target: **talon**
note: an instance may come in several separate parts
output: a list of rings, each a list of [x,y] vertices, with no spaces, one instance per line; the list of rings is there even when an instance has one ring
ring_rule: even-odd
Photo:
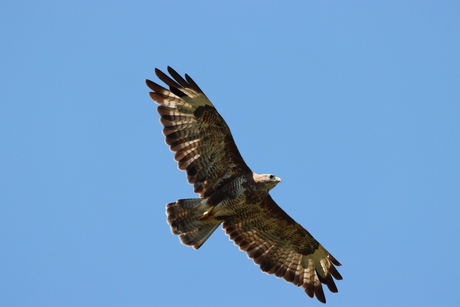
[[[214,206],[211,206],[210,208],[198,217],[199,220],[203,220],[209,217],[211,213],[214,208]]]

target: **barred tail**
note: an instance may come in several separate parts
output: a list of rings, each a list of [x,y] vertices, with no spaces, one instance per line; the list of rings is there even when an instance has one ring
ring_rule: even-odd
[[[199,218],[209,207],[206,203],[206,199],[198,198],[200,199],[182,199],[166,205],[166,209],[167,221],[171,228],[172,233],[178,235],[183,245],[192,246],[196,249],[200,248],[211,235],[214,231],[222,222],[221,221],[211,217],[199,220]]]

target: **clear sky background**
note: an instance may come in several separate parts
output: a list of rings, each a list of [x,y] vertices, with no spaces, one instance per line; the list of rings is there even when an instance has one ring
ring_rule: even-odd
[[[155,79],[154,68],[164,69],[169,65],[192,76],[228,122],[243,157],[254,172],[275,174],[284,180],[270,193],[280,206],[307,229],[344,265],[339,269],[345,280],[337,282],[339,294],[326,293],[329,306],[458,306],[460,211],[460,3],[454,1],[177,1],[2,1],[0,8],[1,43],[0,72],[0,306],[321,306],[318,302],[307,297],[301,289],[264,273],[218,229],[198,252],[181,244],[165,222],[165,204],[180,198],[196,197],[163,141],[155,103],[148,97],[144,79]]]

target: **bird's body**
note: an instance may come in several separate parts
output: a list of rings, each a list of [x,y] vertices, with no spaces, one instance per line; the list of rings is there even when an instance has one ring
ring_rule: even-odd
[[[343,279],[334,266],[341,264],[301,226],[288,215],[274,202],[268,192],[282,180],[271,174],[256,174],[246,165],[235,144],[229,128],[214,106],[190,77],[185,74],[185,79],[168,66],[169,72],[174,80],[156,69],[157,76],[169,86],[169,90],[149,80],[146,84],[154,91],[149,94],[159,105],[158,109],[167,143],[174,154],[180,170],[186,170],[188,182],[194,185],[194,190],[201,198],[177,200],[166,205],[167,220],[173,233],[179,236],[182,243],[198,250],[220,224],[234,243],[260,266],[262,271],[281,277],[297,286],[301,286],[309,297],[315,296],[322,302],[326,302],[321,283],[326,284],[332,292],[338,292],[333,279]]]
[[[178,234],[183,244],[192,246],[197,250],[219,225],[231,217],[243,212],[250,211],[252,207],[257,207],[267,195],[270,189],[274,187],[281,180],[273,175],[260,175],[254,173],[241,176],[234,179],[208,197],[204,198],[180,200],[167,205],[167,210],[168,222],[171,226],[173,234]],[[274,176],[270,180],[269,176]]]

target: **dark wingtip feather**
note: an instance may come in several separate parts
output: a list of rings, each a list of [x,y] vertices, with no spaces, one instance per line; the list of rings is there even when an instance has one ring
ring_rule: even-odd
[[[303,286],[304,288],[305,293],[311,298],[315,297],[314,296],[314,288],[313,284],[309,283]]]
[[[180,85],[175,81],[172,79],[167,75],[160,70],[156,68],[155,69],[155,73],[159,79],[169,86],[173,88],[181,88],[181,85]]]
[[[334,278],[338,280],[342,280],[344,278],[341,275],[334,266],[331,266],[329,269],[330,273]]]
[[[328,257],[331,262],[335,265],[337,266],[341,266],[341,263],[334,258],[330,253],[328,256]]]
[[[152,90],[156,92],[161,92],[166,89],[163,88],[163,87],[154,82],[150,80],[146,79],[146,81],[145,81],[147,86]]]
[[[179,83],[182,87],[186,88],[190,88],[190,86],[184,78],[172,68],[169,65],[167,69],[168,71],[175,81]]]
[[[320,285],[315,287],[315,295],[320,302],[325,303],[326,303],[326,300],[323,289],[321,283]]]
[[[185,77],[187,81],[191,87],[191,88],[200,93],[206,96],[199,86],[198,86],[192,78],[187,74],[185,74]]]
[[[155,71],[154,69],[156,75],[159,77],[159,75],[164,74],[160,69],[156,68],[155,67]]]
[[[336,286],[334,281],[331,275],[328,275],[326,278],[326,282],[325,282],[329,290],[333,293],[337,293],[338,291],[337,286]]]

